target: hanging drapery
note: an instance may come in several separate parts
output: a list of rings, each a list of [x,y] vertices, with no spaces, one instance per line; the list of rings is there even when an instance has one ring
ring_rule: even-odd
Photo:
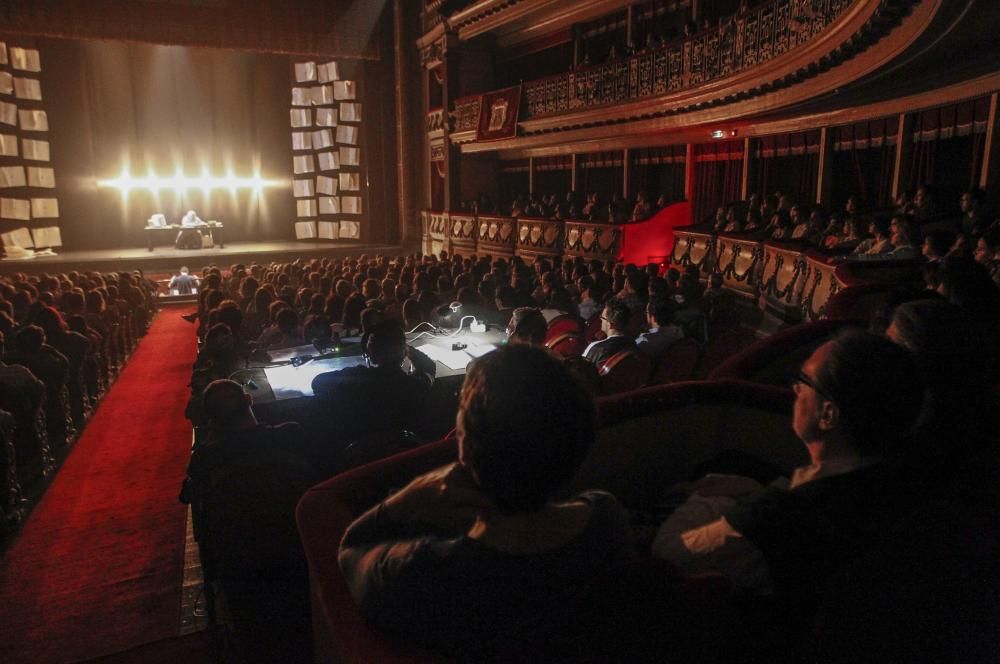
[[[742,141],[724,142],[694,145],[693,220],[697,223],[704,220],[719,206],[734,202],[740,198],[743,160],[745,156]]]
[[[620,151],[607,151],[603,152],[585,154],[578,157],[578,163],[580,167],[580,193],[584,194],[597,193],[603,202],[608,202],[613,195],[622,193],[624,181],[624,153]]]
[[[686,157],[686,145],[674,145],[630,150],[630,192],[630,196],[634,198],[639,192],[643,192],[652,204],[662,195],[669,204],[683,199]]]
[[[863,205],[885,207],[892,204],[892,184],[899,125],[899,116],[894,116],[832,128],[830,132],[834,154],[834,200],[841,204],[848,195],[859,196]]]
[[[910,186],[913,190],[924,185],[934,185],[944,180],[964,188],[977,187],[985,145],[985,137],[989,115],[989,97],[963,101],[958,104],[921,111],[915,117],[912,139],[914,143],[911,163]],[[968,173],[958,181],[950,171],[954,166],[953,159],[939,160],[936,155],[944,150],[943,142],[964,138],[968,140]]]
[[[789,195],[798,202],[809,203],[814,201],[818,178],[819,162],[820,130],[761,137],[755,141],[756,172],[757,176],[753,190],[763,195],[778,192]]]

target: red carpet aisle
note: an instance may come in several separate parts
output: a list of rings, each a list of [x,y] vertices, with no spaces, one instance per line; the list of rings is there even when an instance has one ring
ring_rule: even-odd
[[[178,634],[180,595],[183,569],[186,510],[176,499],[189,454],[191,430],[183,415],[188,396],[187,385],[196,350],[194,327],[180,318],[189,308],[164,308],[87,427],[83,435],[0,565],[0,662],[70,662],[111,653]]]

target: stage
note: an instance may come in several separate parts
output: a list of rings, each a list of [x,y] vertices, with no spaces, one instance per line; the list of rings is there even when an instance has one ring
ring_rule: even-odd
[[[67,272],[71,270],[104,272],[141,270],[145,273],[175,273],[182,266],[188,266],[193,273],[200,272],[201,268],[213,264],[223,268],[239,263],[251,263],[288,262],[300,257],[304,261],[314,258],[384,254],[395,255],[413,252],[416,248],[406,249],[398,245],[363,244],[354,242],[308,241],[226,243],[225,249],[218,247],[194,250],[179,250],[171,246],[158,246],[151,253],[145,246],[129,248],[86,251],[60,251],[54,256],[43,256],[22,260],[0,260],[0,274],[23,272],[31,274]]]

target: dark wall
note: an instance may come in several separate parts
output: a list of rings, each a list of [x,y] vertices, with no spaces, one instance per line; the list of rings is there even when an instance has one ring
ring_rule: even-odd
[[[291,81],[287,56],[202,48],[170,47],[131,43],[40,39],[44,104],[49,118],[52,159],[57,181],[64,249],[71,250],[140,246],[146,243],[142,228],[150,214],[162,212],[175,223],[188,208],[195,208],[203,219],[216,219],[226,224],[226,240],[262,241],[294,238],[294,200],[290,194],[291,158],[289,110]],[[117,177],[127,165],[132,175],[172,176],[177,170],[194,177],[206,170],[213,175],[249,177],[258,172],[264,178],[284,182],[256,197],[251,190],[152,194],[134,189],[126,199],[117,189],[97,187],[97,180]]]

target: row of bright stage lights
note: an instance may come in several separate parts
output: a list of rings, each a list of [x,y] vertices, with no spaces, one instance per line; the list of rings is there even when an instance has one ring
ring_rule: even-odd
[[[131,190],[143,190],[158,194],[165,191],[173,191],[179,195],[192,191],[200,190],[206,193],[217,190],[228,190],[233,194],[242,189],[250,189],[256,195],[262,194],[265,188],[288,187],[289,183],[284,180],[267,180],[258,175],[251,177],[238,177],[230,173],[222,177],[212,176],[205,172],[199,177],[193,177],[178,173],[170,177],[161,177],[150,174],[143,176],[134,176],[124,171],[118,178],[98,180],[98,187],[117,188],[126,196]]]

